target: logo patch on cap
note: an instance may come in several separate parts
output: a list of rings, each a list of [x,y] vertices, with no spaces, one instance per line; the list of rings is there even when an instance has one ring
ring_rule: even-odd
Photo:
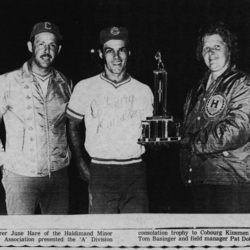
[[[224,97],[221,95],[214,95],[209,98],[206,104],[205,111],[208,117],[214,117],[220,114],[224,109],[226,105],[226,101]]]
[[[116,35],[120,34],[119,28],[115,27],[113,27],[110,31],[110,32],[112,35]]]
[[[45,22],[45,28],[47,29],[51,29],[51,23],[47,22]]]

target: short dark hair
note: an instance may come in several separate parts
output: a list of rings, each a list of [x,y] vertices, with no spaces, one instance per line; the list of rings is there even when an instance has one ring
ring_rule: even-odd
[[[96,70],[97,71],[99,72],[104,70],[104,66],[106,62],[104,58],[100,58],[99,53],[100,50],[104,55],[104,53],[103,49],[104,45],[100,45],[100,44],[96,46],[96,48],[91,51],[93,53],[91,57],[91,63]],[[130,50],[131,52],[131,46],[130,42],[126,42],[126,46],[129,52]],[[128,64],[127,67],[129,66]]]
[[[130,51],[130,42],[123,40],[125,43],[127,50]],[[104,53],[103,48],[104,48],[104,44],[100,45],[99,45],[98,49],[102,51],[102,53]]]
[[[105,63],[106,62],[104,58],[100,58],[99,55],[99,51],[98,53],[99,49],[104,55],[104,49],[103,51],[104,47],[104,44],[98,46],[97,55],[99,59],[99,63],[103,66]],[[128,51],[130,51],[130,42],[125,41],[125,44]]]
[[[234,63],[237,61],[239,54],[237,39],[236,35],[228,29],[227,25],[225,23],[221,22],[214,22],[216,23],[211,23],[205,26],[199,30],[199,35],[197,41],[196,56],[199,61],[203,58],[202,54],[204,38],[206,36],[210,36],[216,34],[220,35],[223,40],[227,45],[228,48],[231,53],[231,57],[230,58],[232,63]]]

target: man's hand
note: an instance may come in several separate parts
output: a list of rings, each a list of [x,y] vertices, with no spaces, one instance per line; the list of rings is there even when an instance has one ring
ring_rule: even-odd
[[[90,181],[90,173],[87,165],[83,160],[79,160],[77,163],[77,168],[78,166],[80,178],[88,182]]]

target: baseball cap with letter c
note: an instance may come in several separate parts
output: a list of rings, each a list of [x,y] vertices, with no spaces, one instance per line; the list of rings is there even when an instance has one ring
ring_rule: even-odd
[[[61,41],[63,37],[62,36],[60,32],[58,27],[54,24],[49,22],[41,22],[36,24],[35,24],[32,31],[30,35],[30,40],[36,35],[43,32],[48,32],[52,33],[57,36]]]

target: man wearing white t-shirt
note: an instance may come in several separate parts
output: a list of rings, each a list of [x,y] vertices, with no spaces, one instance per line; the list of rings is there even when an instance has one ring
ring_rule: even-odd
[[[148,203],[146,183],[146,171],[145,164],[140,157],[145,151],[145,147],[137,143],[142,131],[141,121],[152,115],[153,109],[153,95],[149,87],[132,78],[126,71],[127,62],[130,55],[128,33],[125,28],[110,27],[101,31],[100,36],[100,45],[99,56],[104,62],[104,72],[91,78],[81,81],[76,85],[67,109],[67,115],[70,120],[69,135],[73,150],[81,176],[89,182],[89,213],[148,213]],[[92,159],[89,168],[82,157],[80,144],[79,125],[84,118],[86,129],[86,134],[85,147]]]

